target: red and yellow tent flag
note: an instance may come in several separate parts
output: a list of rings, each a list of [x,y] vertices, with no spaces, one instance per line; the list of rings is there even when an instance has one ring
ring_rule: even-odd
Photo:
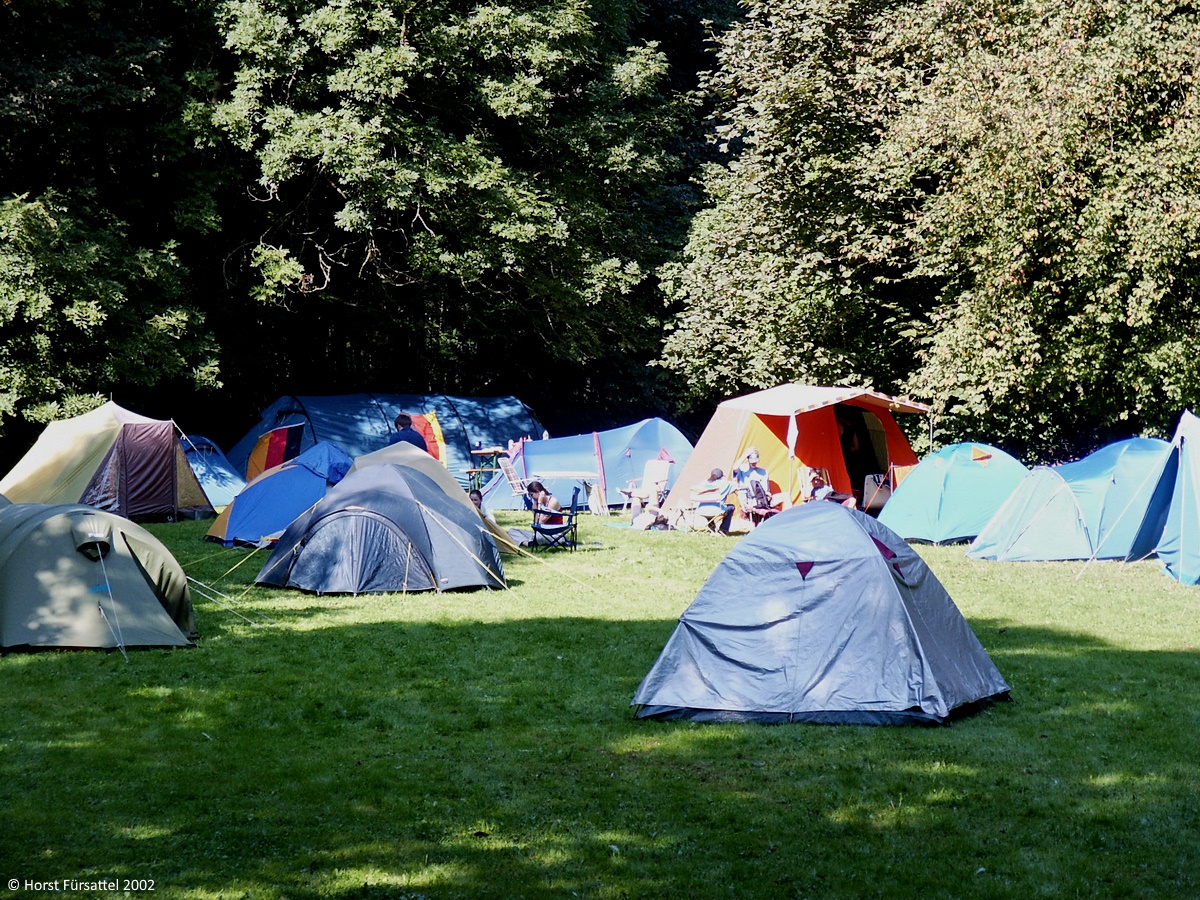
[[[257,440],[248,459],[245,477],[248,482],[253,480],[264,471],[273,468],[298,456],[301,451],[305,424],[300,423],[273,429],[265,433]]]
[[[441,462],[443,466],[447,465],[446,441],[436,411],[431,410],[425,413],[412,415],[412,427],[425,438],[428,453]]]

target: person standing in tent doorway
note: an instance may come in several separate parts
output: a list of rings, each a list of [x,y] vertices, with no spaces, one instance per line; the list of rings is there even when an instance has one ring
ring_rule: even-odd
[[[395,418],[396,432],[389,436],[389,446],[402,442],[409,442],[423,451],[428,452],[428,446],[424,437],[412,427],[413,423],[411,416],[401,411]]]
[[[757,447],[749,447],[743,463],[735,474],[742,513],[751,522],[756,511],[771,508],[771,494],[769,477],[767,471],[759,465],[760,457]]]
[[[484,506],[481,490],[473,489],[468,492],[469,499],[477,510],[482,518],[493,526],[497,524],[494,514]]]

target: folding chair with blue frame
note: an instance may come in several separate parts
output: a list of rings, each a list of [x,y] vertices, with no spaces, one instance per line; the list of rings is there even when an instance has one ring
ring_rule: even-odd
[[[572,499],[569,507],[561,510],[542,508],[535,508],[532,529],[534,533],[533,549],[561,548],[573,550],[577,543],[577,519],[579,512],[579,501],[580,489],[577,485],[573,492]]]

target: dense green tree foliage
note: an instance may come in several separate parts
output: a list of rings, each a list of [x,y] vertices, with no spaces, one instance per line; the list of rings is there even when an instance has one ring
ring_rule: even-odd
[[[200,63],[214,55],[217,37],[203,4],[25,0],[0,5],[0,412],[38,421],[95,405],[101,394],[169,382],[212,387],[216,379],[216,355],[200,305],[194,301],[183,244],[215,229],[213,166],[196,152],[184,112],[201,91]]]
[[[408,389],[511,390],[536,397],[617,407],[622,395],[643,400],[653,390],[643,365],[656,355],[662,315],[652,273],[680,244],[685,223],[688,146],[698,116],[684,98],[695,72],[677,71],[695,56],[702,37],[698,4],[567,0],[545,3],[422,3],[238,0],[221,6],[221,22],[237,60],[236,83],[215,119],[255,162],[263,228],[246,250],[245,263],[259,278],[246,288],[262,305],[317,327],[319,346],[295,338],[326,377]]]
[[[1200,402],[1200,370],[1193,325],[1200,311],[1200,175],[1195,79],[1200,21],[1192,7],[1169,0],[923,0],[745,0],[673,0],[382,3],[377,0],[203,0],[199,3],[86,0],[0,1],[0,414],[38,421],[89,406],[101,395],[230,386],[221,403],[246,413],[282,392],[426,390],[520,394],[560,431],[713,400],[785,380],[868,384],[933,402],[940,439],[992,439],[1028,457],[1051,458],[1130,431],[1168,431],[1180,408]]]
[[[725,159],[711,163],[703,174],[709,205],[695,217],[683,258],[663,268],[663,285],[669,302],[681,307],[665,349],[664,364],[685,376],[696,398],[708,398],[792,380],[816,383],[873,382],[882,387],[895,387],[904,370],[893,358],[892,312],[878,280],[885,270],[852,252],[871,211],[858,194],[859,168],[885,119],[877,98],[856,69],[873,49],[868,26],[887,4],[849,0],[789,0],[751,4],[751,15],[721,39],[719,65],[707,78],[705,88],[723,102],[715,135]]]
[[[1200,400],[1194,323],[1200,302],[1194,250],[1198,225],[1196,51],[1200,23],[1192,6],[1155,0],[1116,4],[1091,0],[1031,0],[1009,4],[956,0],[909,4],[834,0],[751,3],[752,15],[722,41],[720,68],[708,83],[726,102],[720,137],[729,146],[728,162],[706,173],[712,208],[697,218],[683,261],[665,270],[668,297],[683,308],[663,358],[703,395],[722,379],[762,386],[779,375],[910,390],[935,404],[942,438],[992,438],[1036,455],[1051,456],[1114,433],[1168,429],[1181,408]]]

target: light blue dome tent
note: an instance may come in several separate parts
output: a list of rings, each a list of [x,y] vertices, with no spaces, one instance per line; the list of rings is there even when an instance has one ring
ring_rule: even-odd
[[[925,457],[901,482],[879,514],[879,521],[906,539],[940,544],[971,540],[976,537],[1000,507],[1029,473],[1029,469],[1003,450],[986,444],[972,443],[955,443]]]
[[[970,545],[967,555],[972,558],[1011,561],[1124,559],[1130,551],[1141,524],[1155,502],[1156,482],[1171,448],[1167,442],[1152,438],[1132,438],[1105,446],[1079,461],[1051,467],[1035,467]]]
[[[1156,554],[1163,563],[1165,574],[1185,584],[1200,584],[1200,419],[1185,409],[1182,415],[1169,450],[1155,479],[1153,498],[1140,522],[1137,534],[1125,559],[1132,561]]]
[[[221,450],[211,439],[198,435],[187,435],[180,438],[180,442],[187,460],[211,504],[215,507],[221,507],[229,505],[237,494],[246,486],[246,481],[235,469]]]

